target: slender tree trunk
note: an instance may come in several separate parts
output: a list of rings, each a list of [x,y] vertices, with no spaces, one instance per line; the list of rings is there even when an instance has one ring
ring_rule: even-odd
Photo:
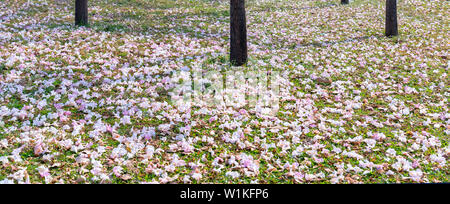
[[[82,25],[80,26],[88,25],[88,0],[76,0],[75,5],[75,25]]]
[[[392,36],[397,36],[398,34],[397,12],[397,0],[386,0],[386,14],[385,31],[385,35],[389,37]]]
[[[341,0],[341,4],[349,4],[349,0]]]
[[[245,4],[245,0],[230,0],[230,41],[231,42],[230,47],[230,61],[232,65],[236,66],[240,66],[246,63],[248,55],[247,52],[247,32],[246,25]]]

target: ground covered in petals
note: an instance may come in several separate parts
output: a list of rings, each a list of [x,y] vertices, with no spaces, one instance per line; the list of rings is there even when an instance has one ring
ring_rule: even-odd
[[[1,0],[0,8],[0,183],[358,183],[449,182],[449,137],[450,131],[449,94],[449,0],[400,0],[398,7],[400,37],[384,38],[384,0],[356,0],[342,7],[339,0],[246,0],[250,62],[240,69],[274,69],[280,73],[279,109],[275,115],[265,115],[252,108],[213,106],[201,102],[190,106],[172,102],[170,93],[180,80],[174,80],[173,73],[182,70],[201,71],[231,69],[228,58],[229,42],[229,0],[89,0],[90,27],[74,27],[73,0]]]

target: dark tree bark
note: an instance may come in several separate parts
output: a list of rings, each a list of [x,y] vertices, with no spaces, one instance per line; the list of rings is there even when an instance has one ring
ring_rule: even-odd
[[[75,5],[75,25],[79,25],[81,26],[88,25],[88,0],[76,0]]]
[[[232,65],[236,66],[240,66],[246,63],[248,55],[247,52],[247,32],[246,25],[245,4],[245,0],[230,0],[230,43],[230,61]]]
[[[398,34],[397,12],[397,0],[386,0],[386,14],[385,31],[385,35],[389,37],[392,36],[397,36]]]
[[[349,4],[349,0],[341,0],[341,4]]]

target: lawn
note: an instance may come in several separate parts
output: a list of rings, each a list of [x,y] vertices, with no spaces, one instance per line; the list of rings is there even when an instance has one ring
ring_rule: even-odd
[[[249,62],[240,68],[229,65],[229,0],[89,0],[89,27],[74,26],[74,0],[1,0],[0,5],[0,183],[391,183],[420,183],[449,182],[450,169],[448,165],[450,125],[449,98],[450,94],[449,59],[450,2],[445,0],[398,0],[399,37],[384,37],[385,0],[355,0],[343,6],[339,0],[246,0]],[[190,76],[208,75],[205,80],[219,91],[225,89],[219,77],[237,76],[227,88],[240,81],[231,92],[241,97],[254,94],[251,83],[246,83],[248,73],[267,71],[273,74],[277,91],[275,96],[277,108],[269,114],[251,105],[244,98],[243,103],[211,103],[211,93],[188,102],[174,100],[182,85],[190,84]]]

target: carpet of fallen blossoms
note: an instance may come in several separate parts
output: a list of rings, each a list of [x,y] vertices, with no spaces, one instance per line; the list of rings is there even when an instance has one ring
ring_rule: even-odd
[[[183,69],[202,70],[228,66],[229,34],[229,0],[89,0],[90,27],[73,27],[73,0],[1,0],[0,8],[0,183],[362,183],[449,182],[449,137],[450,131],[449,94],[449,0],[398,0],[400,37],[384,38],[384,0],[356,0],[342,7],[337,0],[246,0],[249,43],[249,67],[259,69],[277,69],[282,76],[279,95],[280,109],[276,115],[265,116],[246,108],[217,108],[199,105],[190,109],[170,102],[168,93],[178,82],[171,79],[171,72]]]

